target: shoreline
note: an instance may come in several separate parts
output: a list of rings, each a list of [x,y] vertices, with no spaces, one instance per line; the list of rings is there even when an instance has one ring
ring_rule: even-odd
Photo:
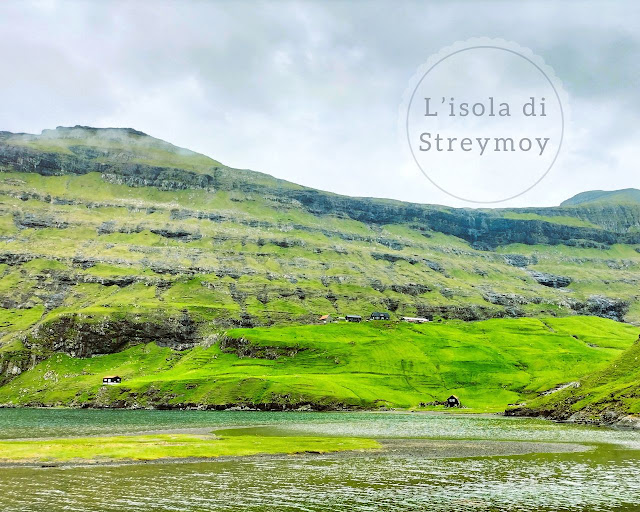
[[[0,410],[7,409],[75,410],[118,411],[180,411],[227,412],[314,413],[345,413],[400,414],[441,415],[460,416],[525,418],[547,420],[554,423],[582,425],[623,430],[640,430],[640,416],[609,413],[609,417],[605,419],[591,417],[577,412],[569,416],[556,414],[552,411],[538,411],[524,407],[492,412],[475,412],[471,409],[465,408],[450,408],[422,410],[408,409],[376,409],[340,407],[333,408],[327,407],[315,408],[308,406],[293,408],[263,408],[233,405],[227,406],[188,406],[130,407],[88,406],[77,407],[61,405],[16,405],[0,404]]]
[[[604,412],[602,415],[609,416],[605,418],[593,417],[579,411],[570,415],[556,414],[552,411],[538,411],[524,408],[520,409],[507,410],[502,415],[505,417],[524,418],[541,419],[550,421],[554,423],[563,424],[581,425],[602,428],[608,428],[616,430],[640,430],[640,417],[629,414],[621,414]]]

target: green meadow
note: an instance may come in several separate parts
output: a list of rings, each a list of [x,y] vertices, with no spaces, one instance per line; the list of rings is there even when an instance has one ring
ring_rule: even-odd
[[[229,330],[210,346],[200,346],[182,352],[151,343],[132,347],[121,352],[84,359],[55,354],[32,369],[16,377],[0,388],[0,403],[12,406],[22,405],[160,407],[214,406],[235,405],[290,409],[310,405],[315,408],[421,408],[440,408],[429,403],[442,401],[454,393],[469,411],[501,411],[508,405],[532,397],[559,384],[577,379],[613,361],[638,338],[638,329],[632,326],[596,317],[549,318],[494,319],[476,322],[447,321],[418,325],[393,322],[340,323]],[[120,385],[102,386],[102,375],[118,374],[124,380]]]
[[[291,436],[284,437],[251,435],[229,436],[196,435],[184,434],[157,434],[150,435],[74,438],[62,438],[42,440],[14,440],[0,441],[0,463],[69,462],[81,463],[85,462],[94,463],[129,460],[134,461],[148,461],[160,459],[212,458],[226,456],[244,456],[262,454],[293,454],[309,452],[320,453],[354,450],[375,450],[381,447],[377,440],[362,438]]]
[[[624,352],[611,363],[605,367],[590,373],[575,383],[555,393],[537,397],[526,403],[526,407],[549,416],[560,419],[565,419],[577,413],[582,421],[609,421],[621,419],[628,415],[640,415],[640,343],[636,343]]]

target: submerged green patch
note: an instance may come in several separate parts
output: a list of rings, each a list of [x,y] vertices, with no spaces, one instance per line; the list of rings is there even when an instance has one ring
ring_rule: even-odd
[[[283,437],[250,435],[216,437],[207,435],[167,434],[149,435],[76,438],[65,438],[42,440],[30,440],[0,441],[0,462],[84,462],[102,462],[126,460],[153,460],[169,458],[181,459],[196,458],[212,458],[224,456],[243,456],[261,454],[293,454],[309,452],[320,453],[355,450],[374,450],[382,447],[376,440],[364,438],[292,436]]]

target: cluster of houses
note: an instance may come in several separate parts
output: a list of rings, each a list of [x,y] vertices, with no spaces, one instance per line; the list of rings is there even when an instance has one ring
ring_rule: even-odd
[[[339,321],[354,322],[358,323],[363,321],[362,315],[348,314],[343,317],[338,317],[334,319],[331,315],[327,314],[321,316],[318,320],[322,323],[331,323]],[[386,312],[372,312],[367,320],[374,321],[390,321],[390,313]],[[102,385],[116,385],[122,383],[122,377],[115,375],[110,376],[104,376],[102,380]],[[426,323],[430,321],[429,319],[420,317],[401,317],[401,320],[410,323]]]
[[[337,321],[357,322],[361,322],[363,319],[362,315],[348,314],[343,317],[338,317],[334,319],[332,316],[327,314],[320,317],[319,320],[322,323],[331,323]],[[387,312],[372,312],[370,315],[368,320],[377,321],[386,321],[390,320],[390,314]],[[410,323],[426,323],[430,321],[429,319],[421,317],[401,317],[401,320]]]

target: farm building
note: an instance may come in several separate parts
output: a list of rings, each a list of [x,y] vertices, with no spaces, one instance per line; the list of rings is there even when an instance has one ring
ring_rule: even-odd
[[[446,407],[460,407],[461,405],[459,398],[455,395],[451,395],[447,400],[446,403]]]
[[[346,321],[351,322],[361,322],[362,318],[361,316],[357,315],[346,315],[345,317]]]
[[[402,320],[411,323],[428,323],[430,320],[426,318],[418,317],[402,317]]]
[[[390,314],[385,312],[375,312],[371,313],[370,318],[372,320],[389,320],[390,318]]]
[[[121,383],[121,379],[122,380],[120,376],[106,376],[102,378],[103,384],[104,385],[113,385]]]
[[[331,315],[322,315],[319,319],[319,321],[326,324],[326,323],[330,323],[332,320],[332,319]]]

